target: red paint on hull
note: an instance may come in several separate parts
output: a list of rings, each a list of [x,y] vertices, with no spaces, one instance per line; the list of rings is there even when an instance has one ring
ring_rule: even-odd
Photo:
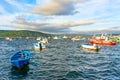
[[[106,40],[108,41],[103,40],[91,39],[89,41],[90,44],[94,44],[105,45],[112,45],[110,46],[115,45],[116,45],[116,42],[114,41]]]

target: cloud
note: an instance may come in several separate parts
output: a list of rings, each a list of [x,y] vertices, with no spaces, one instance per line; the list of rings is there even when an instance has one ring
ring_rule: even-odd
[[[72,32],[70,28],[73,27],[79,26],[83,25],[81,26],[86,25],[91,25],[96,23],[96,21],[92,20],[83,20],[73,21],[59,22],[55,23],[45,22],[44,20],[44,23],[41,19],[41,21],[28,21],[25,19],[23,19],[25,18],[20,16],[18,17],[17,17],[15,21],[12,23],[14,28],[20,29],[31,30],[38,31],[47,32],[51,32],[49,33],[53,32],[58,33],[58,32],[63,33],[61,32],[65,33],[68,32]]]
[[[96,31],[120,31],[120,26],[118,25],[113,25],[111,26],[107,26],[101,27],[97,29],[93,30]]]
[[[10,23],[14,20],[15,16],[16,15],[0,15],[0,25],[1,25],[12,24]]]
[[[59,26],[66,26],[71,27],[83,25],[87,25],[94,24],[96,22],[93,20],[80,20],[78,21],[72,21],[63,23]]]
[[[41,19],[33,21],[26,19],[27,18],[23,15],[19,15],[15,14],[17,15],[6,16],[2,16],[2,17],[4,20],[0,22],[0,26],[5,27],[6,27],[8,30],[10,26],[12,28],[10,29],[21,30],[27,30],[38,31],[42,32],[57,33],[65,33],[72,32],[71,27],[83,26],[87,25],[91,25],[96,23],[96,21],[92,20],[81,20],[71,21],[67,20],[69,21],[57,22],[52,22],[50,21],[54,19],[53,18],[52,16],[51,20],[49,16],[47,20]],[[6,22],[7,20],[7,24]]]
[[[30,25],[35,26],[39,26],[52,27],[62,27],[60,28],[65,27],[71,27],[83,25],[89,25],[94,24],[97,22],[94,20],[82,20],[72,21],[58,22],[48,22],[44,21],[44,23],[42,20],[38,21],[28,21],[24,19],[26,18],[19,16],[18,16],[14,22],[18,24],[26,24],[30,26]]]
[[[110,1],[111,0],[87,0],[86,2],[80,5],[78,5],[78,10],[77,8],[78,15],[79,17],[88,18],[93,16],[93,18],[96,16],[101,16],[102,19],[102,16],[109,15],[113,12],[108,13],[110,12],[107,12],[111,9],[109,9],[110,3],[109,5]],[[104,20],[104,17],[103,18]],[[100,18],[99,17],[99,19],[100,19]]]
[[[120,30],[120,26],[114,26],[112,27],[106,28],[106,30]]]
[[[42,6],[40,5],[35,6],[32,10],[28,11],[29,12],[36,14],[49,15],[71,15],[75,13],[75,4],[76,4],[80,2],[85,1],[83,0],[51,0],[51,2],[46,3],[43,5]]]

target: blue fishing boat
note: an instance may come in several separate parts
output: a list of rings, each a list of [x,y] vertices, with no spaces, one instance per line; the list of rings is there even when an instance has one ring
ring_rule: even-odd
[[[29,63],[30,57],[30,52],[28,51],[24,51],[26,50],[17,52],[14,54],[13,55],[10,59],[10,61],[13,65],[14,66],[18,68],[21,68],[25,65]]]

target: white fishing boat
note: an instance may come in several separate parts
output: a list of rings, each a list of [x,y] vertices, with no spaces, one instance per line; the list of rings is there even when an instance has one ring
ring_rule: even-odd
[[[48,39],[47,38],[43,38],[40,42],[45,43],[43,44],[48,44]]]
[[[41,40],[41,37],[37,37],[36,40]]]
[[[74,43],[74,41],[79,41],[81,39],[79,38],[74,37],[71,39]]]
[[[61,36],[56,36],[52,38],[55,40],[62,39]]]
[[[66,36],[61,37],[64,39],[65,39],[69,38]]]
[[[39,43],[34,43],[34,50],[45,50],[46,48],[45,44],[41,42],[37,42]]]
[[[54,39],[58,39],[58,37],[56,36],[54,37],[52,38]]]
[[[94,44],[93,45],[89,44],[85,44],[81,45],[83,49],[91,50],[98,51],[100,48],[98,45]]]
[[[74,42],[75,41],[79,41],[81,38],[81,36],[76,36],[70,39]]]
[[[12,41],[12,38],[8,37],[4,38],[8,41]]]

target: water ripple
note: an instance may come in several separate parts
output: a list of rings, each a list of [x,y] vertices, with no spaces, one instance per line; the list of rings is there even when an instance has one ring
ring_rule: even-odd
[[[118,44],[114,46],[102,46],[101,50],[98,52],[86,51],[81,48],[81,44],[85,44],[89,41],[85,40],[87,41],[80,40],[82,41],[73,42],[69,39],[65,40],[54,40],[50,39],[48,44],[46,45],[47,49],[43,51],[34,51],[33,47],[33,43],[38,42],[32,38],[28,40],[24,39],[15,39],[9,42],[4,39],[0,39],[0,45],[1,43],[0,50],[0,71],[1,69],[0,74],[1,80],[22,80],[20,79],[29,80],[120,80],[120,48],[119,50],[120,44]],[[14,69],[9,61],[9,59],[13,53],[23,49],[28,50],[31,52],[31,59],[29,65],[27,66],[22,70],[18,70]]]

